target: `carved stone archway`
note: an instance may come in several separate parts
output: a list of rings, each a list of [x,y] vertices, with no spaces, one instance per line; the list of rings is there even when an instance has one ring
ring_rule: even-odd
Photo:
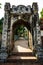
[[[5,57],[4,56],[4,59],[8,57],[9,54],[6,52],[9,50],[11,50],[11,45],[10,47],[11,43],[11,40],[12,36],[11,38],[12,31],[12,27],[13,23],[18,22],[16,21],[20,22],[17,20],[23,20],[25,22],[23,23],[28,22],[29,28],[27,25],[26,28],[27,26],[30,30],[32,37],[33,49],[36,50],[36,53],[34,53],[38,55],[36,56],[40,58],[41,56],[42,58],[42,50],[41,37],[40,29],[39,20],[38,10],[38,6],[37,3],[33,3],[31,8],[30,4],[29,6],[20,5],[16,6],[13,5],[11,9],[9,2],[8,4],[7,2],[5,5],[5,13],[3,25],[2,39],[2,43],[1,47],[2,53],[1,51],[2,55],[4,54]],[[3,60],[3,56],[1,57]],[[3,52],[4,50],[4,53]],[[5,55],[6,55],[7,56],[5,56]]]
[[[28,30],[28,40],[28,44],[31,49],[33,49],[32,37],[29,37],[30,34],[31,35],[30,33],[29,35],[29,30],[31,32],[30,30],[31,26],[30,28],[30,23],[27,21],[25,21],[21,19],[20,19],[16,21],[12,24],[12,29],[11,40],[11,46],[13,49],[14,43],[14,29],[20,25],[24,25]],[[29,38],[31,38],[31,41],[29,41]],[[30,42],[31,42],[31,43],[30,44]]]

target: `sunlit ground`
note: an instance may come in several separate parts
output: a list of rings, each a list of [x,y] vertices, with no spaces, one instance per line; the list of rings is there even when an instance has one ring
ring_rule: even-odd
[[[23,39],[25,38],[20,37],[18,41],[17,39],[14,43],[14,47],[13,52],[15,53],[16,52],[29,53],[31,52],[32,54],[32,50],[29,48],[28,44],[28,40]],[[34,56],[12,56],[9,58],[16,59],[38,59]]]
[[[28,40],[23,39],[25,38],[20,37],[19,40],[15,41],[14,46],[15,53],[16,52],[32,52],[31,48],[30,50],[28,44]]]

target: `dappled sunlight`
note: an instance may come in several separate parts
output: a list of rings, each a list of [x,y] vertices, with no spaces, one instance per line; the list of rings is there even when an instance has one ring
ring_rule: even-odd
[[[28,48],[24,48],[24,47],[18,45],[17,47],[16,45],[16,47],[19,53],[20,52],[32,52],[32,50]]]
[[[20,57],[20,59],[38,59],[35,57]]]
[[[26,40],[23,38],[20,39],[14,42],[14,50],[12,51],[17,52],[32,52],[31,48],[30,50],[28,44],[28,40]]]

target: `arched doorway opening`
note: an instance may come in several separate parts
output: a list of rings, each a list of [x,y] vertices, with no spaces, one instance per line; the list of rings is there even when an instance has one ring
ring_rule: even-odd
[[[21,47],[22,51],[20,50],[21,53],[23,51],[23,47],[26,48],[31,48],[31,50],[33,46],[32,43],[32,36],[30,32],[31,29],[30,24],[30,23],[21,19],[16,21],[15,21],[12,26],[12,32],[11,37],[12,35],[11,40],[11,45],[14,50],[14,51],[18,52],[19,51],[18,47],[19,49],[21,45],[22,49]],[[26,31],[27,31],[27,39],[25,39],[24,35],[25,36],[23,33],[25,33],[24,30],[20,33],[20,30],[18,33],[18,28],[19,28],[22,27],[22,29],[26,29],[25,30]],[[15,36],[18,35],[19,36],[17,40],[16,41]],[[21,41],[21,39],[22,39],[22,40]],[[24,52],[25,52],[25,51],[24,50]]]

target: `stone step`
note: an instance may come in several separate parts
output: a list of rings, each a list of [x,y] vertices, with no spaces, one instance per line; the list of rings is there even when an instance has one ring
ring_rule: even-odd
[[[31,52],[14,52],[9,55],[12,56],[10,55],[14,56],[33,56],[35,55]]]
[[[16,61],[19,60],[17,61],[22,60],[20,61],[24,60],[23,61],[25,60],[28,61],[26,60],[31,61],[37,60],[37,59],[32,52],[14,52],[8,57],[7,61],[12,61],[13,62],[14,60],[14,63],[16,59]]]
[[[14,59],[16,60],[12,59],[6,59],[8,60],[4,60],[4,61],[0,63],[2,65],[43,65],[43,62],[39,59],[40,60],[32,59]]]
[[[10,63],[12,62],[8,63],[10,62],[4,63],[0,63],[2,65],[43,65],[43,63],[39,62],[41,63],[37,62],[36,64],[36,62],[32,62],[24,61],[18,61],[20,62],[16,61],[18,62],[14,62]]]
[[[5,61],[10,62],[21,62],[22,60],[22,62],[26,61],[24,62],[28,61],[30,64],[30,62],[34,62],[38,59],[36,57],[32,57],[26,56],[28,57],[24,56],[26,57],[20,56],[12,56],[10,57]]]
[[[30,60],[34,60],[32,59],[36,60],[37,59],[33,54],[32,52],[14,52],[9,56],[8,60],[27,60],[25,59]]]
[[[31,56],[11,56],[7,59],[10,60],[17,60],[15,59],[20,60],[20,59],[23,60],[34,60],[32,59],[36,60],[38,59],[34,56],[29,57]]]

